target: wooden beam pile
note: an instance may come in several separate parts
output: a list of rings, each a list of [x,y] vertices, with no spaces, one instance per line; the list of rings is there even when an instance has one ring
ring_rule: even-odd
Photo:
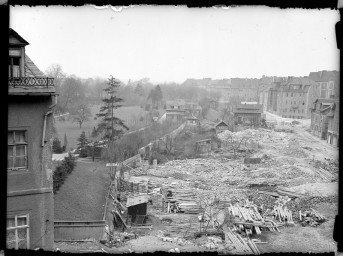
[[[199,224],[197,223],[172,223],[166,227],[168,231],[168,232],[178,234],[187,234],[185,233],[193,234],[199,232]]]
[[[326,170],[320,167],[317,169],[316,170],[317,174],[326,182],[331,182],[337,180],[337,177]]]
[[[273,211],[275,220],[279,220],[279,222],[284,223],[294,224],[292,216],[292,212],[285,207],[279,206],[274,206],[274,207]]]
[[[266,221],[261,215],[258,211],[257,206],[247,200],[244,206],[240,206],[239,204],[232,205],[231,203],[228,208],[229,214],[235,217],[233,221],[234,225],[233,230],[235,231],[239,230],[244,231],[247,235],[251,235],[255,229],[256,234],[261,234],[262,230],[264,229],[272,231],[276,230],[280,232],[276,223],[270,220]]]
[[[260,252],[254,241],[253,241],[248,237],[244,239],[240,235],[236,233],[231,231],[225,224],[223,228],[225,235],[225,242],[233,245],[239,253],[248,254],[253,254],[258,255],[261,253]]]
[[[165,196],[166,212],[168,213],[172,213],[183,212],[189,214],[196,214],[200,212],[200,206],[196,201],[196,196],[194,192],[188,189],[181,189],[167,188],[169,189],[164,188],[163,192]],[[172,196],[168,196],[167,190],[168,192],[168,190],[172,192]]]

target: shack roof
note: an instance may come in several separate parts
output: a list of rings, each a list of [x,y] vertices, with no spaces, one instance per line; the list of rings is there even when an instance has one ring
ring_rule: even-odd
[[[237,104],[233,109],[233,113],[254,113],[261,114],[263,112],[262,108],[262,104]]]
[[[132,194],[128,196],[127,199],[126,207],[130,207],[136,205],[144,203],[148,203],[148,195],[146,194]]]
[[[224,121],[222,120],[216,124],[215,127],[220,126],[225,126],[229,127],[229,125]]]

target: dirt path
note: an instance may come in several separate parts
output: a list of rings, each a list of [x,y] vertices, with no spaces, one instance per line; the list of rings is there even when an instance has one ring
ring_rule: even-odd
[[[296,134],[298,137],[300,141],[301,141],[308,146],[306,147],[312,148],[309,153],[311,153],[311,155],[314,155],[315,159],[323,161],[325,157],[326,158],[337,159],[338,157],[338,149],[330,144],[325,141],[327,140],[322,140],[319,138],[311,134],[302,128],[296,126],[294,129]]]

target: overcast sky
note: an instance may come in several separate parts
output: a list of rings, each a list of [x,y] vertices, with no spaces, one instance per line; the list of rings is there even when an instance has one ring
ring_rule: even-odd
[[[237,77],[258,78],[264,75],[289,76],[307,76],[311,71],[328,70],[339,70],[339,52],[336,46],[335,33],[335,25],[339,20],[339,12],[335,10],[282,9],[265,7],[238,7],[226,9],[216,8],[158,7],[140,6],[127,8],[117,12],[110,8],[97,9],[91,6],[77,7],[34,7],[19,6],[10,8],[10,26],[30,43],[26,48],[26,52],[43,72],[51,64],[56,63],[61,64],[65,72],[84,78],[100,76],[106,78],[112,75],[124,81],[130,78],[134,80],[147,77],[156,82],[172,81],[182,82],[187,78],[201,78],[210,77],[214,79]]]

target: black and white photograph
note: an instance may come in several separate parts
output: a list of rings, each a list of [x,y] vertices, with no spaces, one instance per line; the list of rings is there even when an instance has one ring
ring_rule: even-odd
[[[333,237],[335,219],[338,214],[340,63],[335,26],[340,19],[340,10],[332,8],[313,9],[258,6],[217,6],[205,8],[191,8],[184,5],[172,6],[163,5],[101,6],[89,4],[82,6],[36,6],[10,5],[8,75],[8,87],[6,251],[22,249],[65,253],[106,253],[110,254],[160,252],[178,253],[191,252],[216,252],[220,254],[252,255],[293,252],[308,253],[337,253],[337,242]]]

